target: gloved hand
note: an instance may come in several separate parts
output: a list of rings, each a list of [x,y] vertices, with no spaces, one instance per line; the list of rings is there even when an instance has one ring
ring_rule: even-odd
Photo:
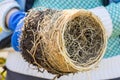
[[[9,11],[12,11],[10,10],[14,8],[19,9],[19,6],[16,1],[12,0],[0,0],[0,49],[7,47],[11,46],[10,45],[10,41],[11,43],[10,39],[11,41],[10,36],[12,35],[12,31],[8,28],[5,21],[6,21],[5,18],[6,20],[6,15],[7,15]]]
[[[19,37],[20,39],[21,29],[23,26],[24,22],[25,12],[17,12],[15,13],[11,16],[11,20],[9,21],[14,21],[16,18],[16,22],[14,23],[9,22],[9,25],[14,25],[14,28],[13,26],[9,27],[14,31],[12,36],[11,41],[12,46],[16,51],[20,51],[19,45],[20,47],[19,43],[19,39],[20,41]],[[15,29],[15,27],[16,27],[16,28]]]
[[[24,12],[20,12],[20,11],[16,12],[12,14],[9,21],[9,23],[8,22],[9,26],[8,27],[10,30],[13,31],[15,34],[13,34],[14,37],[14,39],[18,36],[18,34],[16,35],[16,33],[14,31],[17,31],[19,33],[17,30],[18,30],[19,27],[17,27],[17,25],[19,22],[22,19],[24,18],[25,14]],[[5,47],[9,47],[11,42],[11,36],[12,36],[12,34],[9,36],[5,38],[0,42],[0,49],[6,48]],[[15,46],[19,45],[17,44],[17,40],[12,40],[12,46],[15,48],[16,51],[16,49]],[[4,34],[3,36],[4,37],[4,36],[6,34],[6,35],[9,35],[9,34],[7,34],[8,32],[3,33]],[[21,26],[21,27],[23,27]],[[19,26],[19,25],[18,25]],[[12,32],[11,33],[12,33]],[[16,35],[16,36],[15,35]],[[1,37],[2,37],[2,36]]]

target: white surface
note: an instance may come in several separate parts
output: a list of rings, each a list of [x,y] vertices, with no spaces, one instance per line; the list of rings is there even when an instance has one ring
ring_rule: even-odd
[[[74,74],[66,75],[68,76],[63,76],[57,80],[95,80],[108,79],[120,77],[120,56],[116,56],[116,57],[109,58],[107,59],[103,59],[100,63],[98,67],[98,68],[92,70],[88,72],[84,72],[82,73],[80,72],[73,75]],[[38,72],[36,68],[34,66],[30,65],[28,64],[30,63],[25,62],[20,53],[10,53],[8,58],[7,61],[6,65],[10,70],[24,74],[30,75],[38,77],[50,78],[51,79],[56,75],[53,75],[46,72],[48,71],[43,72],[45,73]]]

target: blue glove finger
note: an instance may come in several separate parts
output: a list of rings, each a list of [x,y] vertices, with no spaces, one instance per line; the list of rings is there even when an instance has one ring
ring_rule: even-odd
[[[24,18],[25,14],[25,12],[18,11],[18,12],[13,13],[10,17],[8,24],[8,28],[13,31],[14,31],[17,26],[17,25],[22,18]]]
[[[23,20],[21,20],[18,24],[12,36],[11,40],[11,44],[13,48],[17,51],[21,51],[19,45],[20,47],[20,41],[19,43],[20,39],[20,36],[22,31],[21,28],[22,28],[24,23],[23,24]]]

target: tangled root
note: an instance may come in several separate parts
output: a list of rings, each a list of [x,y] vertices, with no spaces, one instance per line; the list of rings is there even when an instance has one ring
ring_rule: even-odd
[[[96,21],[88,16],[80,16],[75,18],[71,21],[69,21],[66,27],[66,29],[64,33],[64,36],[65,44],[68,54],[69,58],[73,60],[74,62],[75,60],[75,64],[79,66],[85,67],[91,65],[97,57],[99,57],[100,52],[102,49],[104,43],[103,36],[103,32],[98,22],[97,24]]]
[[[59,11],[48,9],[44,10],[32,10],[30,11],[25,19],[24,23],[25,23],[22,29],[22,33],[20,43],[21,48],[22,52],[22,56],[23,56],[25,60],[39,68],[43,68],[47,70],[49,72],[55,74],[59,74],[59,76],[70,73],[75,73],[79,71],[86,71],[94,67],[101,59],[103,57],[106,46],[106,36],[104,28],[99,18],[90,12],[86,10],[73,10],[75,9],[69,10],[65,10]]]

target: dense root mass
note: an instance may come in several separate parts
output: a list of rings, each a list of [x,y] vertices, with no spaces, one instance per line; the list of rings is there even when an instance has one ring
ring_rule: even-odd
[[[94,63],[94,60],[98,58],[100,56],[100,52],[102,49],[104,43],[103,36],[104,35],[102,30],[100,26],[95,20],[95,19],[92,18],[88,16],[79,16],[81,17],[77,17],[71,21],[69,21],[66,27],[66,29],[64,33],[65,45],[70,58],[70,59],[74,60],[76,65],[86,67],[84,66],[88,66]]]
[[[25,60],[39,68],[43,68],[47,70],[49,72],[55,74],[64,75],[62,74],[74,73],[80,71],[85,71],[90,69],[98,63],[102,57],[104,53],[106,45],[106,38],[104,28],[99,19],[93,14],[92,13],[85,10],[67,10],[59,11],[48,9],[46,10],[32,10],[30,11],[25,19],[20,42],[22,52],[22,56],[23,56]]]

